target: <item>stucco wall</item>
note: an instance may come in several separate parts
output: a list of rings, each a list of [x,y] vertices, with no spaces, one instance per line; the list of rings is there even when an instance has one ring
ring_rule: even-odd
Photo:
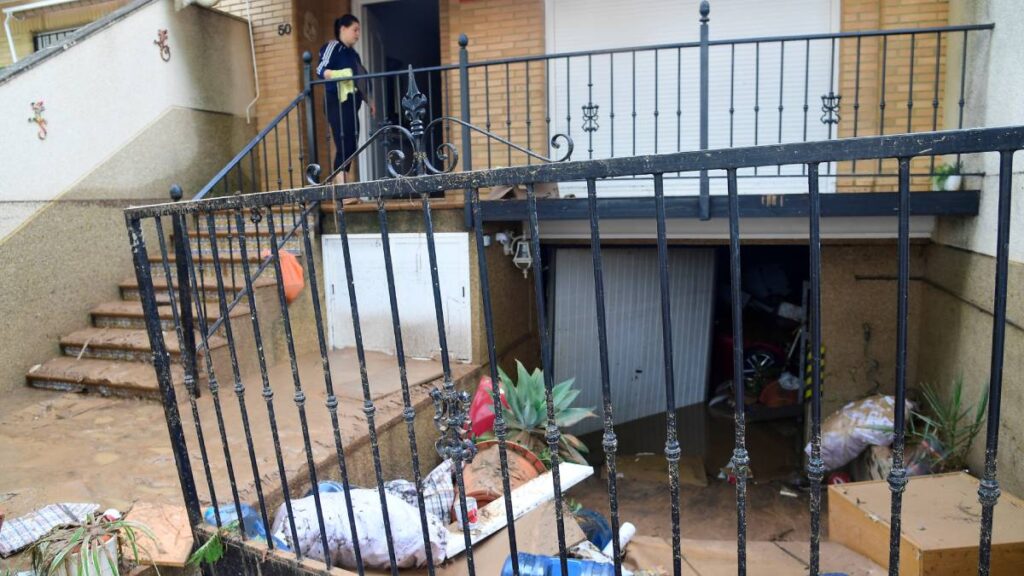
[[[973,252],[936,244],[929,248],[924,293],[926,307],[921,326],[921,344],[919,350],[920,381],[930,383],[947,394],[957,378],[963,378],[965,401],[973,404],[980,398],[989,379],[993,317],[992,308],[995,262],[993,258]],[[1024,441],[1024,302],[1020,288],[1024,283],[1024,264],[1011,261],[1001,408],[998,476],[1004,490],[1019,496],[1024,493],[1024,452],[1021,448]],[[979,475],[983,469],[985,453],[985,433],[983,428],[971,449],[969,463],[973,472]]]
[[[873,392],[892,393],[896,374],[897,290],[897,248],[894,242],[848,245],[825,245],[822,250],[822,337],[826,351],[822,405],[822,415],[829,415],[847,402],[861,398]],[[913,244],[911,248],[911,280],[909,296],[908,353],[907,385],[914,386],[917,381],[918,353],[923,299],[920,278],[923,273],[925,244]]]
[[[243,119],[229,115],[174,107],[56,202],[50,204],[0,243],[0,259],[4,281],[0,283],[0,315],[5,319],[0,334],[0,395],[24,383],[24,376],[30,367],[59,354],[58,341],[62,335],[88,325],[88,310],[101,302],[120,299],[116,283],[133,275],[123,212],[127,205],[166,201],[170,184],[179,183],[186,189],[196,190],[224,165],[251,134]]]
[[[966,397],[975,402],[988,382],[990,373],[996,241],[998,157],[995,153],[964,158],[964,171],[983,171],[987,176],[977,181],[981,190],[979,216],[972,218],[941,218],[927,259],[925,305],[919,354],[922,381],[932,382],[947,394],[955,378],[963,376]],[[996,26],[989,36],[980,35],[969,42],[964,125],[992,127],[1024,124],[1024,107],[1011,104],[1011,99],[1024,93],[1024,69],[1020,67],[1021,39],[1024,35],[1024,14],[1016,0],[950,0],[950,24],[996,22]],[[1014,165],[1008,306],[1001,407],[998,478],[1005,491],[1024,496],[1024,362],[1024,299],[1021,295],[1024,277],[1024,155],[1017,152]],[[984,431],[973,446],[968,462],[974,474],[982,473],[985,453]],[[950,47],[950,66],[959,67],[961,44]],[[946,110],[947,127],[955,128],[955,115]]]
[[[119,22],[82,40],[78,45],[0,82],[0,109],[8,112],[0,117],[0,133],[4,134],[3,169],[0,178],[0,202],[17,206],[16,210],[0,210],[0,243],[48,202],[70,193],[82,179],[115,156],[117,152],[155,123],[172,106],[242,116],[253,91],[247,26],[236,18],[194,6],[175,12],[173,0],[161,0],[139,8]],[[169,133],[140,163],[132,165],[126,177],[133,187],[148,181],[162,155],[178,145]],[[25,119],[31,116],[30,102],[44,101],[49,137],[39,140],[36,126]],[[171,56],[168,62],[162,61],[154,43],[158,29],[167,29]]]

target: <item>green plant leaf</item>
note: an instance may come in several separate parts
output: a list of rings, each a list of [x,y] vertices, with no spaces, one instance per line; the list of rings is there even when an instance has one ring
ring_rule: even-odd
[[[592,410],[583,408],[569,408],[564,410],[556,416],[555,424],[561,428],[567,428],[577,423],[586,418],[596,416]]]

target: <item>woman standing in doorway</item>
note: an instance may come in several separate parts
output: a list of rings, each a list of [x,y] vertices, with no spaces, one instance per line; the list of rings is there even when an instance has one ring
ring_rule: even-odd
[[[319,61],[316,71],[321,79],[335,79],[339,81],[327,83],[325,93],[326,97],[325,106],[336,150],[332,171],[338,171],[334,183],[343,183],[347,181],[351,163],[339,171],[343,164],[357,149],[359,128],[358,113],[364,98],[369,98],[369,84],[365,79],[349,80],[344,79],[367,74],[360,57],[354,46],[360,37],[360,22],[353,14],[346,14],[335,20],[334,27],[336,38],[325,44],[319,51]],[[375,104],[370,99],[369,108],[371,116],[375,116]]]

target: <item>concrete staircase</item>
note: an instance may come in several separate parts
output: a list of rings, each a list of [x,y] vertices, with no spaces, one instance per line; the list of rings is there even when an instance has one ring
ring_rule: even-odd
[[[60,339],[61,355],[33,367],[26,375],[27,384],[32,387],[71,392],[88,392],[109,396],[160,399],[160,390],[152,364],[152,355],[136,279],[132,277],[119,283],[120,300],[101,303],[90,311],[91,325],[67,334]],[[168,288],[173,288],[177,299],[177,281],[168,282],[164,272],[158,243],[149,246],[151,270],[165,342],[171,361],[173,383],[183,391],[184,373],[180,360],[181,350],[176,333]],[[229,304],[245,284],[233,214],[217,213],[214,238],[217,243],[225,293]],[[200,293],[205,294],[208,322],[213,323],[220,315],[216,276],[212,266],[211,237],[205,225],[201,231],[188,231],[195,264]],[[261,323],[269,327],[280,315],[274,270],[272,265],[253,281]],[[253,367],[255,359],[241,356],[254,347],[247,299],[243,299],[229,314],[243,372]],[[223,329],[209,339],[209,354],[219,381],[228,381],[231,373],[230,355]],[[260,261],[258,247],[265,251],[269,250],[269,235],[264,225],[258,233],[249,225],[245,234],[251,274],[255,274]],[[302,258],[301,230],[285,244],[285,249]],[[205,350],[196,358],[200,384],[206,384]],[[292,228],[294,220],[286,207],[285,232]],[[173,252],[168,256],[172,275],[176,274]],[[196,318],[196,343],[201,342]],[[227,219],[232,218],[232,228],[229,234]]]

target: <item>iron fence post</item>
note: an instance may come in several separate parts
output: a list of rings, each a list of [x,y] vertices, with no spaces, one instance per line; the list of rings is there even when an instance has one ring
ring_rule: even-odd
[[[469,60],[467,47],[469,40],[466,34],[460,34],[458,41],[460,48],[459,53],[460,117],[463,122],[462,128],[462,160],[464,171],[472,171],[471,150],[471,134],[469,126],[470,120],[470,103],[468,66]],[[471,190],[467,187],[464,191],[464,218],[466,229],[473,227],[473,216],[471,202]]]
[[[181,352],[185,367],[185,383],[189,390],[196,398],[200,397],[200,388],[196,386],[198,370],[196,365],[194,321],[189,278],[187,252],[191,249],[189,241],[181,223],[180,217],[176,216],[172,218],[172,229],[174,245],[178,298],[179,318],[183,340],[181,344]],[[170,188],[170,194],[172,201],[177,202],[183,198],[182,188],[176,184]],[[168,277],[168,290],[174,289]]]
[[[303,90],[306,96],[306,112],[307,148],[309,152],[309,163],[317,163],[319,160],[317,145],[315,116],[315,104],[313,92],[313,86],[311,85],[312,73],[311,65],[312,57],[310,51],[304,51],[302,55],[303,67]]]
[[[133,258],[134,268],[148,336],[151,345],[152,359],[161,394],[166,423],[184,500],[190,524],[194,529],[202,520],[201,510],[184,433],[179,413],[170,367],[170,357],[167,351],[161,326],[150,264],[142,229],[142,221],[137,217],[126,217],[126,221]]]
[[[710,6],[708,0],[702,0],[700,7],[700,114],[699,141],[700,150],[708,150],[709,114],[709,18]],[[700,220],[710,220],[710,195],[708,170],[700,170]]]

